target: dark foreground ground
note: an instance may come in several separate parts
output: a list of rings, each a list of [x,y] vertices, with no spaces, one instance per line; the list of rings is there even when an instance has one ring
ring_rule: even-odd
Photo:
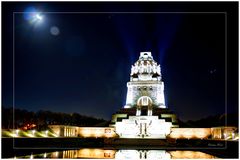
[[[101,138],[95,139],[97,138],[84,138],[86,139],[80,138],[2,138],[2,158],[10,158],[16,156],[21,156],[33,154],[37,154],[46,152],[50,152],[66,150],[70,150],[74,149],[77,150],[81,148],[93,148],[116,149],[152,149],[175,150],[193,150],[200,151],[216,156],[220,158],[238,158],[239,153],[238,152],[238,141],[230,141],[228,142],[224,141],[202,140],[178,140],[173,143],[169,143],[165,140],[149,140],[143,139],[145,140],[140,139],[136,140],[122,139],[121,140],[117,139],[113,140],[114,139],[109,139],[105,140]]]

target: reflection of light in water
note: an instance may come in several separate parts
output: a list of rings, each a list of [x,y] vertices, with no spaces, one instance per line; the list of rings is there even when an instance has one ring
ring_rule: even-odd
[[[57,151],[55,152],[50,153],[50,157],[53,158],[61,158],[59,156],[59,152]]]
[[[96,149],[88,149],[84,148],[86,149],[74,150],[69,150],[63,151],[63,157],[61,158],[103,158],[101,159],[108,158],[114,158],[115,152],[117,151],[113,150]]]
[[[196,151],[169,151],[170,155],[171,153],[172,159],[181,159],[185,158],[184,159],[188,158],[195,159],[213,159],[218,157],[216,157],[202,152]]]
[[[138,150],[140,151],[134,150],[119,150],[115,155],[115,159],[118,160],[128,159],[132,160],[139,159],[150,159],[148,160],[157,159],[170,159],[171,157],[169,153],[164,150]]]
[[[137,150],[120,150],[118,151],[117,151],[115,155],[115,159],[120,160],[127,159],[131,159],[129,160],[133,159],[131,160],[139,159],[139,154]]]
[[[86,158],[114,158],[115,150],[111,150],[97,149],[82,149],[78,150],[76,154],[77,154],[77,157]]]
[[[50,153],[50,157],[48,158],[63,158],[67,159],[80,158],[101,159],[109,159],[124,160],[128,159],[129,160],[143,159],[147,160],[158,159],[213,159],[218,157],[212,156],[212,155],[197,151],[189,151],[179,150],[175,151],[155,150],[114,150],[94,149],[90,149],[84,148],[86,149],[72,150],[68,150],[60,152],[57,151],[55,152]],[[42,158],[46,158],[48,154],[44,153],[45,154],[41,154]],[[30,159],[34,158],[32,154],[31,153]]]

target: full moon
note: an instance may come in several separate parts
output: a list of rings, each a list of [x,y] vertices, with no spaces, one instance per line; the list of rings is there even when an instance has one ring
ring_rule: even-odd
[[[60,31],[58,27],[54,26],[53,25],[50,29],[50,33],[55,36],[59,35],[60,33]]]

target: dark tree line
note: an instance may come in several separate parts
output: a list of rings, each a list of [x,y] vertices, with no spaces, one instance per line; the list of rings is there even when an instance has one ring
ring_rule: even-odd
[[[230,113],[228,114],[221,114],[213,116],[211,116],[197,120],[193,121],[194,120],[190,120],[186,122],[179,120],[179,126],[182,127],[186,127],[203,128],[211,127],[228,126],[233,126],[238,127],[238,113]]]
[[[3,107],[2,110],[2,128],[5,129],[13,129],[13,124],[15,129],[16,128],[20,128],[28,124],[36,124],[38,129],[42,127],[47,127],[47,125],[64,125],[83,126],[107,126],[108,122],[104,119],[100,119],[88,116],[81,115],[77,113],[70,114],[64,113],[54,112],[41,110],[37,112],[31,112],[23,109],[19,109],[7,108]]]
[[[56,125],[69,125],[86,127],[97,126],[108,126],[109,122],[103,119],[100,119],[92,117],[81,115],[77,113],[70,114],[64,113],[59,113],[48,111],[41,110],[37,112],[31,112],[23,109],[19,109],[7,108],[3,107],[2,110],[2,127],[3,129],[7,129],[20,128],[27,125],[28,124],[36,124],[37,129],[46,128],[49,124]],[[180,128],[181,127],[190,127],[199,128],[226,126],[238,126],[238,113],[228,113],[230,114],[226,114],[211,116],[198,120],[192,121],[194,120],[190,120],[186,122],[179,120],[178,120]],[[227,119],[227,124],[225,123],[225,119]],[[13,121],[14,123],[14,128],[13,125]]]

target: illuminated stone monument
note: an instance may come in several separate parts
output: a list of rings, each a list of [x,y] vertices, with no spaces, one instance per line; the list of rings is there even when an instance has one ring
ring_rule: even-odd
[[[161,72],[160,67],[157,63],[153,58],[150,52],[141,52],[138,61],[133,65],[131,69],[130,80],[127,84],[128,89],[127,94],[126,105],[122,109],[112,116],[112,120],[110,126],[115,127],[116,132],[120,138],[150,138],[165,139],[168,134],[170,134],[170,129],[173,127],[178,127],[175,114],[174,114],[167,108],[165,104],[164,91],[164,84],[162,80]]]

